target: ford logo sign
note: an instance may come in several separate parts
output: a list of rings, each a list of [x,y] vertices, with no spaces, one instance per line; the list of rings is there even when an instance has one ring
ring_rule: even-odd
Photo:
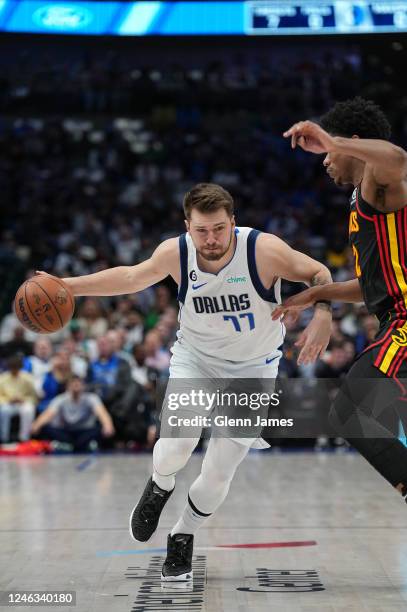
[[[59,5],[46,5],[36,10],[32,17],[35,24],[42,27],[52,29],[66,29],[73,30],[82,29],[89,25],[93,19],[93,14],[85,7],[70,5],[69,4]]]

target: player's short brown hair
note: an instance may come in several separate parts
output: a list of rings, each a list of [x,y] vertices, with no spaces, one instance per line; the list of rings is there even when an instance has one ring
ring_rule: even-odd
[[[191,216],[192,209],[195,209],[202,213],[209,213],[216,212],[223,207],[230,218],[234,213],[234,202],[230,193],[219,185],[211,183],[199,183],[192,188],[184,197],[183,206],[185,217],[189,220]]]

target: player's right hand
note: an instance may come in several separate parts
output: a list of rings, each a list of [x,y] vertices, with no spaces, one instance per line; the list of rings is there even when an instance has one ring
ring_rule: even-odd
[[[333,150],[335,142],[334,138],[324,130],[316,123],[309,121],[302,121],[295,124],[283,134],[284,138],[291,138],[291,146],[293,149],[298,145],[306,151],[318,154],[326,153]]]

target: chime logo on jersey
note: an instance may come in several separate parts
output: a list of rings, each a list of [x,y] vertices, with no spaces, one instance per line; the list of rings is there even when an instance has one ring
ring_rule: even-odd
[[[248,310],[251,306],[249,296],[248,294],[242,294],[240,295],[224,295],[212,297],[207,296],[199,297],[197,296],[192,298],[196,314],[206,313],[210,314],[226,312],[236,312]]]

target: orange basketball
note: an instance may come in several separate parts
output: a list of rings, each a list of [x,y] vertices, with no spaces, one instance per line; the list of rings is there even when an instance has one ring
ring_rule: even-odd
[[[69,321],[72,318],[75,306],[74,297],[68,286],[60,279],[54,276],[36,275],[23,283],[19,288],[15,297],[15,312],[21,324],[27,329],[36,333],[46,334],[55,332],[63,328]]]

